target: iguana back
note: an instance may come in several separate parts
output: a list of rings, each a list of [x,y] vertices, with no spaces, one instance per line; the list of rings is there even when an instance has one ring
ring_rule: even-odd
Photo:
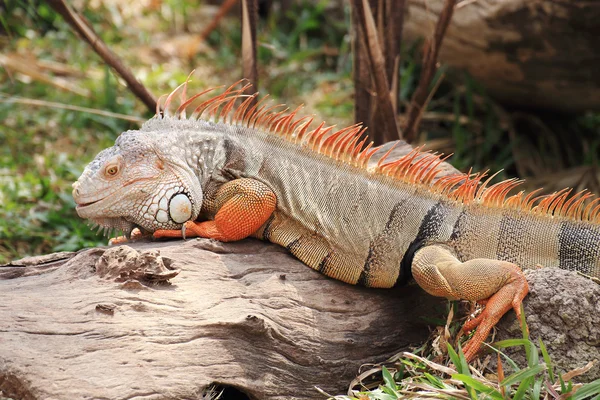
[[[453,248],[461,260],[487,258],[513,262],[522,268],[559,267],[600,277],[600,224],[596,222],[598,211],[592,212],[595,203],[583,204],[588,197],[583,191],[567,200],[566,191],[535,198],[521,193],[508,198],[507,191],[521,182],[511,179],[489,187],[478,185],[484,174],[449,176],[433,184],[424,172],[428,165],[430,177],[436,171],[430,167],[440,160],[439,156],[414,151],[403,160],[414,159],[395,172],[403,179],[386,175],[384,167],[368,169],[338,160],[315,150],[326,140],[326,135],[310,147],[300,146],[285,135],[276,135],[263,129],[247,128],[230,129],[225,123],[216,125],[205,121],[194,121],[193,129],[206,130],[202,124],[219,132],[225,156],[215,170],[216,179],[206,185],[205,198],[210,199],[227,178],[218,173],[220,169],[233,176],[257,179],[267,184],[277,196],[277,207],[272,217],[254,236],[282,245],[308,265],[331,277],[350,283],[376,287],[391,287],[401,278],[400,263],[412,243],[445,242]],[[162,132],[161,125],[175,122],[156,119],[150,122],[141,131]],[[208,201],[204,217],[213,218],[217,210],[211,208]],[[386,152],[378,151],[370,157],[383,157]],[[309,137],[319,134],[314,131],[305,133]],[[190,121],[176,120],[182,126]]]

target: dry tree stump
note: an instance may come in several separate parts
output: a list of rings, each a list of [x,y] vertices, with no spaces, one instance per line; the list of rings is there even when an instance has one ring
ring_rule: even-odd
[[[335,394],[344,393],[362,364],[383,361],[408,345],[423,342],[429,333],[423,317],[444,314],[444,301],[429,296],[416,286],[387,290],[364,289],[329,279],[294,259],[280,247],[254,240],[225,244],[202,239],[184,241],[134,243],[127,246],[84,250],[77,253],[60,253],[24,259],[0,268],[0,394],[15,399],[184,399],[202,398],[203,389],[212,384],[229,389],[232,397],[257,399],[322,398],[314,386]]]

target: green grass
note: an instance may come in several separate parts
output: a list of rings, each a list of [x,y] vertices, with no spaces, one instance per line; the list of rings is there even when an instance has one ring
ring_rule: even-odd
[[[523,338],[506,340],[494,343],[492,348],[498,355],[498,363],[509,367],[514,372],[504,377],[503,367],[497,367],[495,374],[483,374],[468,364],[460,346],[456,350],[448,344],[446,363],[434,362],[430,357],[422,357],[412,353],[406,352],[393,361],[375,367],[361,376],[372,378],[369,382],[359,382],[363,389],[352,390],[352,395],[331,396],[323,392],[328,398],[338,400],[393,400],[407,398],[430,398],[449,399],[536,400],[544,398],[569,400],[600,399],[600,379],[584,384],[577,384],[570,380],[565,382],[562,377],[564,373],[557,371],[542,341],[538,345],[530,340],[523,310],[521,322]],[[521,346],[527,357],[527,366],[520,367],[509,357],[501,352],[503,348]]]
[[[104,244],[104,240],[94,234],[74,212],[74,203],[70,194],[70,185],[81,173],[85,164],[97,150],[110,145],[121,131],[131,128],[132,124],[89,114],[49,108],[0,103],[0,117],[2,121],[0,157],[0,210],[0,263],[21,256],[64,250],[76,250],[83,247]],[[81,98],[68,94],[47,91],[48,87],[16,82],[0,84],[1,100],[16,95],[32,98],[50,98],[54,101],[98,108],[98,101],[107,102],[111,99],[94,99],[83,103]]]

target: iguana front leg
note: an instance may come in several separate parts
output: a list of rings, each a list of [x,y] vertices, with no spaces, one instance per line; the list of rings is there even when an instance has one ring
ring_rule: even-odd
[[[130,233],[129,237],[125,236],[119,236],[109,239],[108,245],[119,245],[138,240],[143,239],[150,236],[152,234],[143,232],[138,228],[134,228]]]
[[[275,209],[277,200],[276,196],[268,186],[257,180],[246,178],[241,178],[226,183],[220,187],[210,205],[213,209],[218,210],[213,221],[196,222],[192,221],[185,222],[185,236],[196,236],[215,239],[224,242],[241,240],[253,234],[269,219]],[[182,237],[182,230],[158,230],[154,232],[154,238],[171,237]]]
[[[412,274],[419,285],[430,294],[451,299],[462,299],[485,302],[486,306],[480,315],[464,324],[462,331],[467,332],[477,327],[477,331],[463,348],[465,356],[468,361],[472,360],[491,330],[505,313],[512,308],[520,318],[520,304],[529,291],[528,284],[522,270],[515,264],[508,262],[490,259],[475,259],[463,262],[457,259],[450,249],[441,245],[430,245],[424,247],[416,252],[412,264]]]

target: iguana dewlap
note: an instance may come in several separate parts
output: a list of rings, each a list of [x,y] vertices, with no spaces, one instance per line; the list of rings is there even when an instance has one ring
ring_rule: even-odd
[[[422,288],[436,296],[485,302],[484,312],[464,325],[463,330],[478,330],[463,350],[471,360],[495,323],[512,307],[516,312],[529,289],[521,269],[540,265],[574,270],[600,277],[600,200],[582,192],[569,198],[567,189],[547,196],[519,193],[509,197],[507,193],[521,182],[513,179],[490,185],[484,174],[452,175],[436,179],[442,159],[437,155],[415,151],[397,160],[388,160],[391,144],[380,147],[365,146],[364,131],[359,124],[335,131],[323,124],[309,130],[312,118],[297,118],[296,111],[289,113],[264,105],[250,106],[255,96],[242,95],[248,86],[235,90],[235,86],[203,102],[198,94],[186,100],[184,84],[182,100],[174,115],[159,112],[138,131],[123,132],[112,147],[100,152],[72,187],[78,214],[107,229],[117,229],[129,234],[136,227],[157,237],[201,236],[229,242],[252,236],[282,245],[307,265],[336,280],[386,289],[413,277]],[[164,109],[168,110],[177,89],[165,100]]]

